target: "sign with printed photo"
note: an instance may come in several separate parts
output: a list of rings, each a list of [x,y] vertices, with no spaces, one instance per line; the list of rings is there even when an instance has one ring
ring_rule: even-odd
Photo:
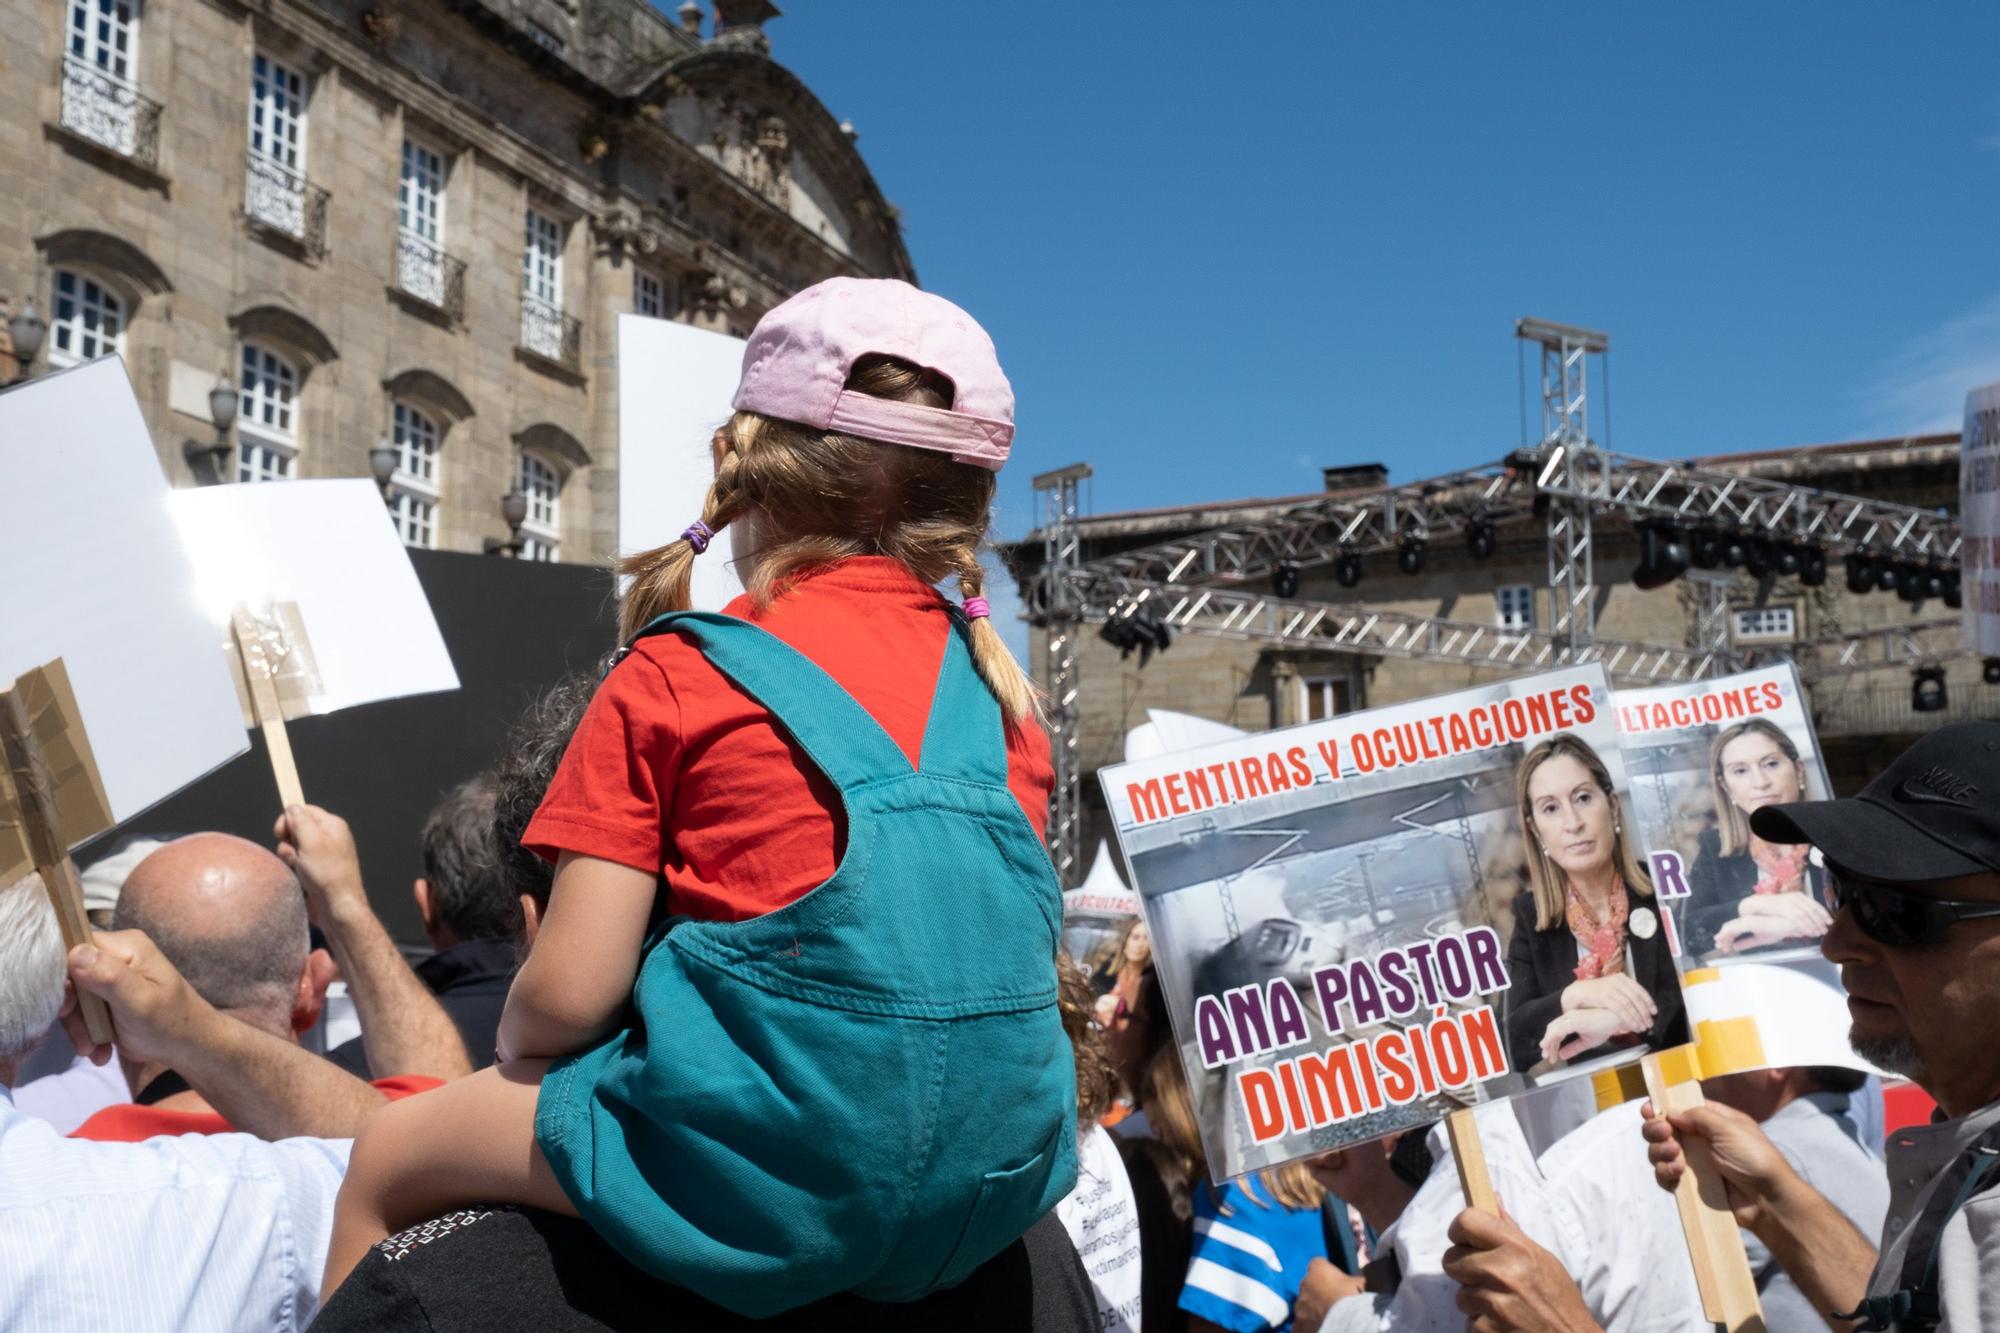
[[[1630,809],[1630,786],[1604,673],[1593,664],[1123,763],[1100,771],[1113,822],[1141,902],[1177,1043],[1191,1084],[1212,1177],[1219,1180],[1436,1120],[1455,1108],[1516,1094],[1549,1081],[1626,1063],[1689,1039],[1679,981]]]

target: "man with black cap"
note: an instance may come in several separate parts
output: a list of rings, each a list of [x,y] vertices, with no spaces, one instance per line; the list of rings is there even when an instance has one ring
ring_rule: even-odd
[[[1887,1146],[1891,1199],[1879,1255],[1830,1202],[1799,1178],[1750,1118],[1716,1103],[1645,1126],[1657,1179],[1670,1189],[1682,1173],[1681,1137],[1707,1138],[1739,1221],[1759,1237],[1820,1313],[1864,1329],[1969,1330],[2000,1324],[2000,1044],[1994,1030],[2000,1011],[2000,722],[1969,722],[1945,727],[1921,739],[1851,799],[1768,806],[1752,815],[1753,832],[1772,843],[1811,843],[1827,863],[1835,920],[1821,948],[1843,971],[1856,1053],[1923,1086],[1941,1108],[1933,1125],[1894,1134]]]

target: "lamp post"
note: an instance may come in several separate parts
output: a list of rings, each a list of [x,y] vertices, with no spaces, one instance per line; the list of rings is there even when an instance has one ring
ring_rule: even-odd
[[[501,499],[501,514],[509,528],[510,536],[506,539],[488,537],[484,541],[484,553],[491,555],[498,554],[518,558],[525,545],[525,540],[520,533],[527,516],[528,504],[526,495],[517,486],[508,491]]]
[[[183,452],[196,485],[212,485],[226,483],[230,478],[230,467],[235,450],[231,437],[231,429],[238,415],[240,397],[226,368],[208,394],[208,404],[215,435],[212,443],[204,444],[191,439],[184,442]]]
[[[399,453],[386,437],[378,437],[378,443],[367,454],[372,475],[382,494],[385,505],[393,505],[391,482],[400,460]]]
[[[37,313],[32,299],[27,299],[19,312],[12,315],[6,322],[17,373],[9,383],[19,383],[29,378],[47,332],[47,324]]]

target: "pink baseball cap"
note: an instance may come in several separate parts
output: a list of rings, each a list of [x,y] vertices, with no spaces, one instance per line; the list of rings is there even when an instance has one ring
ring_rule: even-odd
[[[748,339],[734,408],[825,430],[837,430],[883,442],[948,453],[957,461],[998,471],[1009,456],[1014,430],[1014,396],[989,336],[966,312],[951,302],[899,280],[834,277],[799,292],[764,315]],[[939,374],[954,385],[953,405],[948,409],[882,399],[845,389],[854,362],[869,353],[893,356]]]

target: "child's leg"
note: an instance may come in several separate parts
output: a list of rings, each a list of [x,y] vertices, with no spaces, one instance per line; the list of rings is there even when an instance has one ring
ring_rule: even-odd
[[[325,1301],[378,1241],[453,1208],[484,1202],[514,1203],[576,1215],[539,1148],[534,1131],[537,1096],[547,1060],[521,1060],[479,1071],[442,1087],[389,1105],[369,1118],[354,1144],[349,1169],[340,1191],[321,1295]]]

